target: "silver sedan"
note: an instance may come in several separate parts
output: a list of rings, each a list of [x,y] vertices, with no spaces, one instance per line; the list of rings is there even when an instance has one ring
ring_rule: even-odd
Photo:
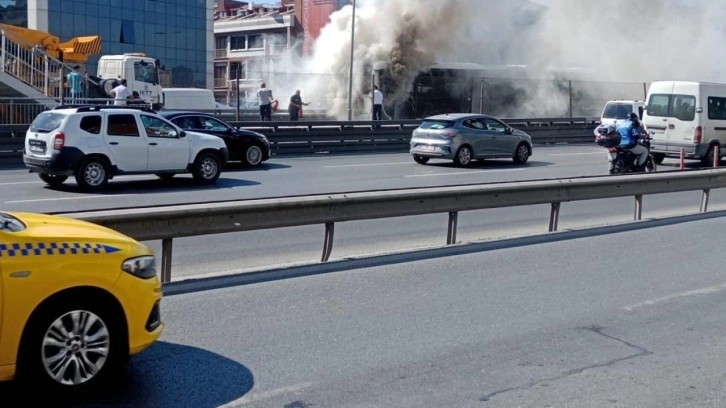
[[[510,158],[516,163],[525,163],[532,154],[533,148],[531,136],[520,130],[511,127],[495,117],[477,114],[444,114],[426,118],[417,129],[413,131],[410,143],[410,152],[417,163],[425,164],[432,158],[451,159],[457,166],[468,166],[474,159],[497,158]]]

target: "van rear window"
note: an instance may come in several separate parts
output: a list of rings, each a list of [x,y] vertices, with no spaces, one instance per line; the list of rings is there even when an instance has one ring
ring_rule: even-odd
[[[60,127],[61,123],[66,116],[65,114],[60,113],[56,112],[52,112],[46,111],[47,112],[42,112],[34,119],[29,128],[30,132],[43,133],[48,133]]]
[[[439,120],[424,120],[419,127],[422,129],[432,129],[430,130],[444,129],[452,127],[454,123],[453,121]]]
[[[669,117],[684,121],[693,121],[695,118],[696,100],[695,96],[690,95],[668,94],[652,94],[649,99],[647,109],[647,115],[654,117]]]

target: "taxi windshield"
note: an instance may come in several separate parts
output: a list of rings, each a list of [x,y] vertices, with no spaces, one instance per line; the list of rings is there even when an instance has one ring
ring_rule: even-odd
[[[26,227],[24,223],[17,218],[9,214],[0,211],[0,231],[11,232],[16,232],[24,230]]]

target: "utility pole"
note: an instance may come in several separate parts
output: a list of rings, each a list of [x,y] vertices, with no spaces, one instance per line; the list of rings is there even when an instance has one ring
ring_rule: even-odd
[[[348,95],[348,121],[352,121],[352,109],[353,75],[354,53],[354,47],[355,25],[355,19],[356,1],[352,0],[352,8],[351,35],[350,58],[349,84]]]

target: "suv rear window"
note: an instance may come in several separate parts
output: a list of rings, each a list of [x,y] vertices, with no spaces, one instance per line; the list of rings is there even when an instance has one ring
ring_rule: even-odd
[[[29,128],[30,132],[43,133],[48,133],[60,127],[61,123],[66,116],[66,115],[61,113],[55,112],[42,112],[34,119]]]
[[[444,129],[452,127],[454,123],[453,121],[439,120],[424,120],[419,127],[422,129],[432,129],[430,130]]]

